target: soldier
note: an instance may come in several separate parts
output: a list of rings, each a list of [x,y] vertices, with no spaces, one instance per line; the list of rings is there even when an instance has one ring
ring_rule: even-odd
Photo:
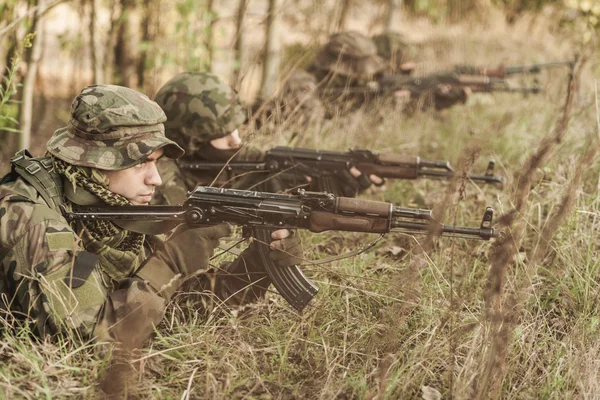
[[[73,101],[68,125],[56,131],[48,143],[48,157],[32,158],[27,151],[21,151],[11,160],[12,170],[0,182],[0,310],[30,324],[41,335],[72,330],[84,337],[92,337],[100,341],[119,343],[130,349],[139,348],[161,319],[166,305],[182,281],[207,271],[211,257],[221,238],[231,232],[227,224],[205,228],[178,227],[165,241],[124,228],[112,221],[80,221],[69,224],[60,212],[75,205],[147,205],[162,180],[155,165],[160,157],[179,158],[184,152],[176,143],[165,137],[163,122],[167,119],[160,107],[141,93],[120,86],[98,85],[86,87]],[[219,298],[224,300],[251,284],[261,282],[252,287],[247,299],[263,296],[269,283],[255,256],[258,243],[254,243],[227,268],[241,274],[235,280],[218,273],[211,287]],[[273,232],[270,256],[283,266],[295,264],[302,255],[299,237],[284,229]]]
[[[284,131],[296,145],[301,146],[303,142],[305,132],[316,129],[325,116],[325,109],[317,93],[317,82],[314,76],[303,70],[296,70],[285,80],[277,96],[272,99],[259,99],[253,106],[253,119],[257,128],[274,132],[280,130]]]
[[[192,162],[207,162],[216,161],[225,162],[231,159],[237,161],[254,161],[262,159],[262,153],[257,149],[243,145],[239,135],[239,130],[246,120],[246,113],[233,89],[213,74],[189,72],[177,75],[164,85],[158,92],[155,100],[163,109],[167,117],[165,125],[167,137],[173,140],[186,149],[186,155],[180,160]],[[157,192],[156,203],[181,204],[187,196],[187,192],[199,184],[210,185],[216,179],[214,175],[192,171],[182,171],[173,160],[165,160],[158,165],[166,184]],[[234,183],[235,170],[231,173],[225,171],[217,178],[216,185],[234,186],[243,189],[253,189],[276,192],[301,184],[307,185],[307,178],[291,173],[272,178],[263,174],[249,174]],[[340,176],[336,194],[354,197],[358,191],[363,190],[371,183],[356,167]],[[375,176],[370,176],[372,182],[381,183],[381,179]]]
[[[411,75],[416,66],[415,61],[416,51],[414,46],[410,44],[406,38],[398,32],[389,31],[384,33],[373,36],[372,39],[377,49],[377,54],[386,62],[385,73],[394,75],[398,74],[407,75]]]
[[[442,110],[459,103],[465,103],[471,93],[470,87],[456,86],[441,82],[444,78],[436,79],[435,75],[423,77],[422,81],[427,85],[414,84],[414,80],[399,78],[399,82],[406,81],[396,85],[394,94],[398,97],[407,99],[406,111],[424,110],[433,107],[437,110]],[[416,57],[415,47],[409,43],[407,39],[398,32],[390,31],[372,37],[372,39],[377,49],[377,54],[386,61],[385,75],[411,75],[416,65],[414,61]]]
[[[325,86],[337,87],[356,86],[361,86],[365,85],[383,72],[386,66],[385,62],[377,53],[377,48],[371,39],[356,31],[349,31],[335,34],[331,36],[328,42],[318,53],[308,69],[316,78],[319,83]]]

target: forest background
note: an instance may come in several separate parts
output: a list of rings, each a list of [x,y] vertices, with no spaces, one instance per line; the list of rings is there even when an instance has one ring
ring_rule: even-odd
[[[417,74],[446,70],[458,63],[495,66],[570,59],[577,52],[583,61],[570,82],[567,70],[551,70],[536,77],[545,91],[540,95],[476,94],[466,103],[441,113],[425,112],[410,116],[390,108],[365,108],[324,122],[316,129],[303,132],[304,146],[343,150],[351,147],[416,154],[428,159],[448,159],[462,170],[481,170],[492,157],[507,180],[504,189],[481,187],[460,179],[447,183],[423,180],[387,182],[385,190],[375,190],[366,196],[414,207],[435,208],[448,223],[476,223],[485,204],[495,206],[505,237],[491,243],[387,235],[371,251],[338,261],[304,268],[322,289],[310,308],[299,316],[275,294],[241,314],[218,309],[202,316],[175,302],[149,348],[137,360],[136,386],[127,393],[141,397],[176,398],[426,398],[598,398],[600,388],[600,262],[598,256],[599,169],[597,155],[600,125],[597,90],[600,1],[564,0],[267,0],[144,0],[28,1],[8,0],[0,5],[0,72],[3,78],[0,100],[0,173],[8,172],[8,159],[18,148],[28,147],[38,156],[54,130],[67,124],[70,102],[84,85],[103,82],[133,87],[152,97],[160,86],[176,73],[193,70],[212,71],[238,88],[245,103],[274,94],[292,69],[306,66],[331,33],[351,29],[371,35],[391,29],[403,33],[416,47]],[[94,346],[73,341],[34,341],[26,330],[1,329],[0,344],[0,398],[92,398],[108,364],[106,358],[94,357]],[[303,234],[308,260],[342,255],[373,241],[369,235]],[[294,127],[283,125],[247,136],[253,145],[288,144]]]

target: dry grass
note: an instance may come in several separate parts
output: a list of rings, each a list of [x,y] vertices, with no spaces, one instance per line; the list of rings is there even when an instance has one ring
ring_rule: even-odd
[[[385,191],[374,191],[366,196],[417,207],[432,207],[450,223],[476,225],[486,205],[494,206],[510,234],[493,244],[458,240],[388,235],[371,251],[327,265],[306,268],[321,290],[313,303],[300,317],[276,295],[241,312],[220,309],[202,316],[182,306],[171,306],[153,341],[136,360],[140,370],[130,394],[142,398],[180,398],[383,399],[436,397],[464,399],[597,398],[600,391],[600,265],[597,239],[600,228],[599,171],[596,153],[598,143],[588,135],[597,126],[592,76],[598,73],[597,52],[581,70],[581,87],[571,106],[566,106],[567,71],[552,71],[539,76],[547,91],[538,97],[503,94],[475,96],[469,103],[439,115],[424,113],[408,118],[398,110],[381,107],[361,109],[349,116],[324,122],[320,132],[307,131],[302,139],[307,146],[330,149],[367,148],[382,151],[411,152],[429,159],[449,159],[460,170],[482,171],[492,156],[509,183],[504,190],[464,182],[408,181],[387,182]],[[94,348],[64,340],[57,343],[31,341],[27,331],[5,331],[0,342],[0,398],[91,398],[98,394],[94,387],[109,366],[108,360],[94,355]],[[438,68],[463,58],[477,63],[524,62],[568,57],[569,40],[551,34],[554,21],[538,19],[534,26],[522,19],[511,32],[499,22],[486,29],[453,27],[446,32],[431,28],[427,41],[433,45],[425,55]],[[346,252],[372,240],[370,235],[303,234],[307,258],[319,259]],[[286,144],[286,132],[277,132],[269,137],[253,136],[255,143]],[[563,123],[567,111],[570,124]]]

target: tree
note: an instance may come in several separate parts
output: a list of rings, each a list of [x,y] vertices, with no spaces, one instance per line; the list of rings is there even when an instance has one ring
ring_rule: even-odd
[[[244,28],[243,29],[244,19],[248,4],[248,0],[239,0],[236,16],[236,29],[233,48],[234,50],[234,64],[230,83],[234,87],[239,87],[241,78],[240,74],[242,70],[243,62],[245,57]]]
[[[29,148],[31,136],[32,118],[33,102],[35,82],[37,75],[38,65],[42,55],[42,44],[44,32],[43,25],[43,21],[42,17],[47,5],[46,0],[38,0],[36,6],[38,7],[36,11],[32,27],[32,31],[37,32],[32,42],[32,46],[26,74],[23,85],[23,95],[20,113],[20,126],[21,132],[19,138],[19,148]]]
[[[99,7],[98,0],[89,0],[90,8],[90,20],[89,24],[90,46],[91,57],[92,63],[93,83],[98,84],[103,83],[104,79],[102,69],[102,63],[100,53],[100,48],[97,36],[97,29],[96,25],[97,21],[97,12]]]
[[[281,46],[279,20],[279,0],[269,0],[267,13],[266,30],[266,40],[263,64],[263,75],[260,93],[260,97],[265,99],[272,95],[279,81],[279,70],[281,62]]]

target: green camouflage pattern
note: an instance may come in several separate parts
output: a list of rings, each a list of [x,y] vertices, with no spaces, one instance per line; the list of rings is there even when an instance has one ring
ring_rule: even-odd
[[[377,49],[372,40],[359,32],[355,31],[348,31],[335,34],[331,36],[327,44],[317,53],[311,69],[315,68],[320,70],[342,75],[353,78],[364,78],[372,76],[382,72],[385,67],[385,63],[383,59],[377,55]]]
[[[135,260],[120,255],[108,246],[99,246],[95,252],[99,258],[96,264],[90,266],[88,273],[82,276],[81,266],[75,260],[89,250],[86,235],[77,235],[78,230],[69,225],[59,212],[49,207],[36,190],[19,177],[18,180],[0,185],[0,311],[9,312],[31,324],[40,335],[53,334],[58,332],[75,331],[85,339],[92,337],[100,340],[128,343],[141,343],[149,336],[153,326],[160,322],[166,301],[159,296],[143,281],[133,276],[135,269],[145,257],[143,250]],[[135,316],[130,315],[132,310],[137,311]]]
[[[113,85],[93,85],[85,88],[73,101],[71,107],[71,117],[66,127],[57,130],[48,143],[47,148],[49,153],[70,164],[96,168],[106,170],[118,170],[125,169],[140,163],[149,155],[160,148],[164,148],[166,157],[177,158],[183,155],[183,149],[171,140],[165,137],[163,124],[166,120],[166,116],[159,106],[142,93],[124,87]]]
[[[219,79],[216,75],[202,72],[187,72],[177,75],[166,83],[157,93],[155,100],[165,112],[167,119],[165,125],[167,137],[175,141],[188,152],[192,152],[203,144],[225,136],[237,129],[247,121],[247,112],[241,104],[237,94],[229,85]]]
[[[414,48],[403,35],[397,32],[390,31],[374,36],[373,35],[372,40],[376,47],[379,56],[388,62],[388,68],[391,73],[395,73],[403,63],[415,60],[416,56],[415,46]]]

